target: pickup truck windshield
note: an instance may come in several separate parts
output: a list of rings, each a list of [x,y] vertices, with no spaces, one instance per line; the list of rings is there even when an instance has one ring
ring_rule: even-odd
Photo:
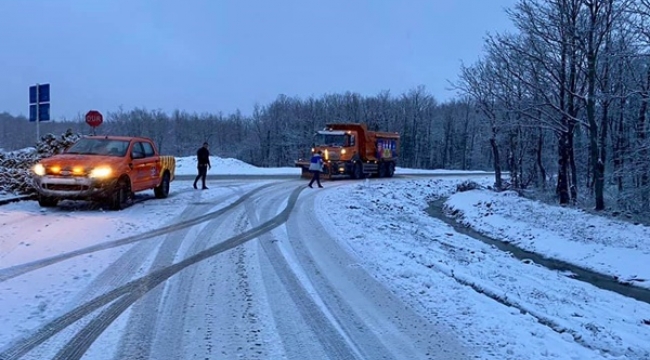
[[[126,155],[129,145],[129,141],[122,140],[100,139],[81,139],[68,149],[65,153],[68,154],[91,155],[110,156],[123,157]]]

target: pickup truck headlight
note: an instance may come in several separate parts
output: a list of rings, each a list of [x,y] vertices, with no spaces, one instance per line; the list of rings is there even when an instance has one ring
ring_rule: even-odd
[[[94,169],[89,173],[89,177],[94,178],[106,178],[111,176],[112,174],[112,169],[109,167],[98,167]]]
[[[46,170],[44,166],[42,164],[38,163],[39,164],[34,165],[32,169],[32,170],[36,175],[41,176],[45,175],[46,174]]]

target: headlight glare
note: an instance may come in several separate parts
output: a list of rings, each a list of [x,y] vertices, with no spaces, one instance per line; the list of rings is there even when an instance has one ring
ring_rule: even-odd
[[[32,169],[35,174],[39,176],[41,176],[45,175],[46,171],[45,167],[41,164],[39,163],[35,165],[34,165],[33,169]]]
[[[94,169],[89,173],[89,177],[94,178],[104,178],[109,177],[112,173],[112,169],[109,167],[98,167]]]

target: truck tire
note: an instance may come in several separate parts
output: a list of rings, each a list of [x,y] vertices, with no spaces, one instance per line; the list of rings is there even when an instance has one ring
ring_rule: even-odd
[[[163,176],[163,177],[159,186],[155,187],[154,190],[155,197],[159,199],[166,198],[167,198],[169,194],[170,184],[170,177],[169,172],[166,171]]]
[[[395,163],[393,162],[391,162],[386,164],[388,170],[387,171],[387,177],[393,177],[393,176],[395,172]]]
[[[132,196],[130,182],[128,178],[119,178],[118,182],[109,199],[109,208],[114,211],[121,210],[127,207]]]
[[[352,176],[355,179],[359,179],[363,178],[363,172],[362,163],[358,162],[357,162],[354,164]]]
[[[388,172],[389,174],[389,168],[390,164],[385,162],[382,162],[379,164],[378,177],[381,178],[389,177]]]
[[[42,195],[39,194],[38,198],[38,202],[40,207],[53,207],[57,206],[59,200],[55,198]]]

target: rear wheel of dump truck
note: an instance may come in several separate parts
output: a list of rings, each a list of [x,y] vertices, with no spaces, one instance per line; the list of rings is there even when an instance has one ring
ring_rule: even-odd
[[[378,177],[382,178],[387,177],[388,177],[390,163],[382,162],[380,163],[379,164]]]
[[[395,164],[394,162],[390,162],[386,164],[387,172],[387,177],[393,177],[393,176],[395,172]]]

